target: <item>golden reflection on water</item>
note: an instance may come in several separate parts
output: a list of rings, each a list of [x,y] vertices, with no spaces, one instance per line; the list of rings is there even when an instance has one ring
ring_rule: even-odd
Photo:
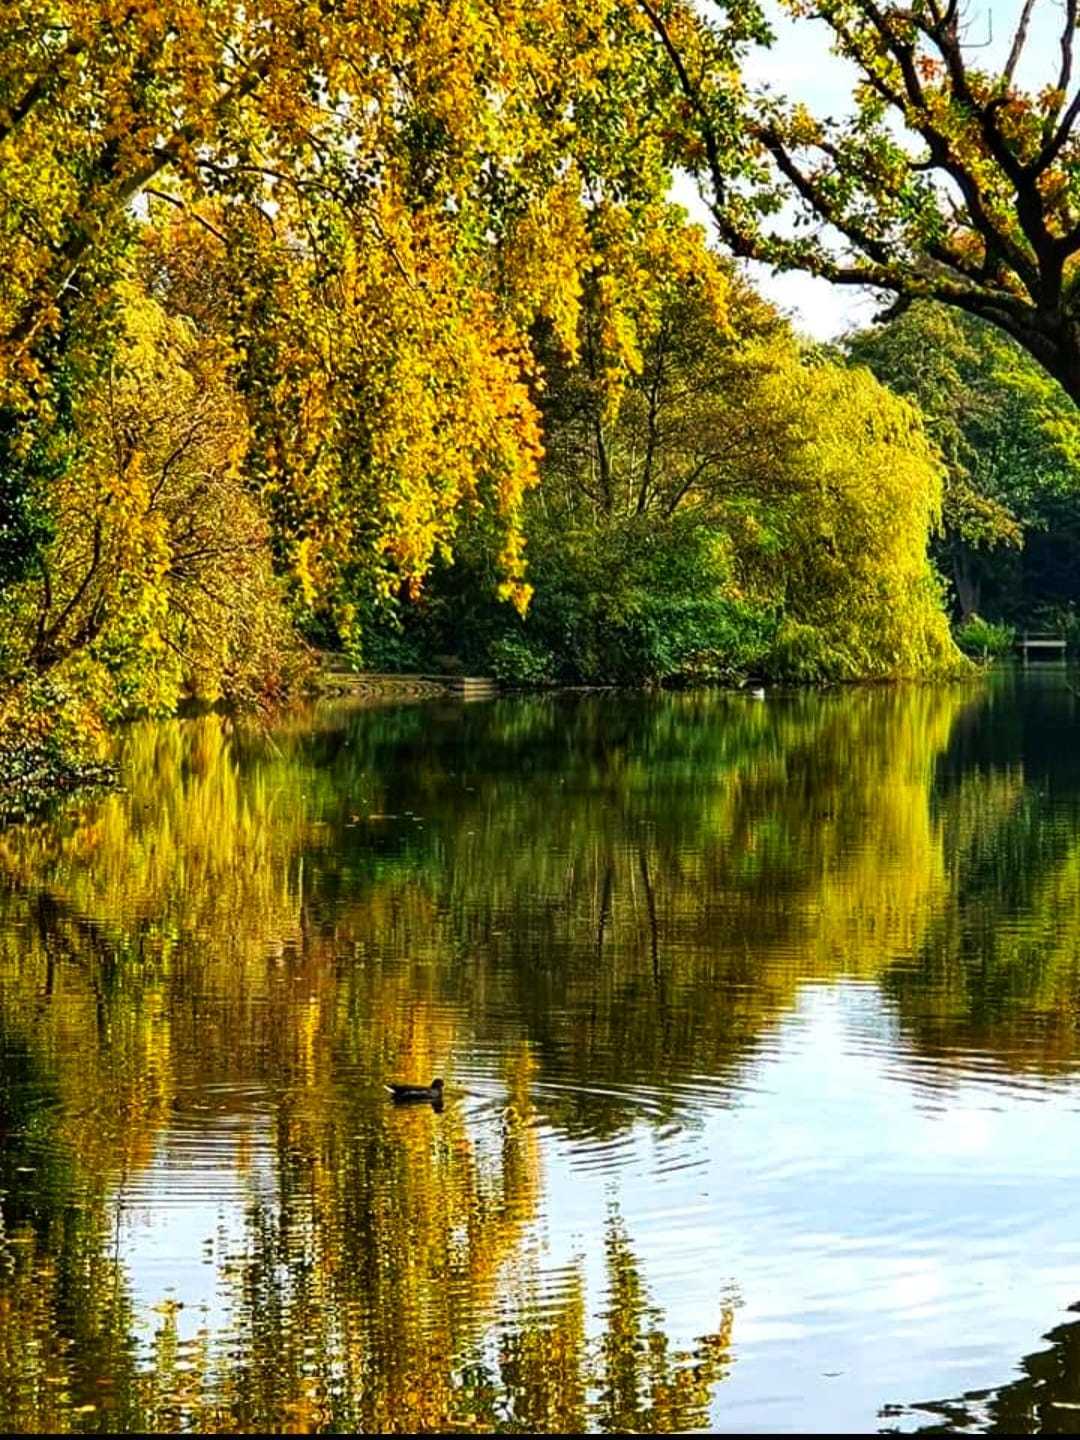
[[[721,696],[515,700],[458,711],[422,706],[373,712],[325,711],[260,738],[218,717],[135,727],[124,737],[124,790],[0,835],[0,1418],[9,1430],[664,1431],[706,1427],[739,1348],[738,1299],[719,1269],[710,1328],[684,1344],[671,1293],[659,1304],[612,1183],[642,1126],[680,1162],[682,1141],[712,1110],[735,1105],[808,985],[857,981],[874,986],[895,1030],[872,1040],[914,1091],[943,1094],[961,1078],[1051,1082],[1076,1070],[1080,789],[1034,793],[1015,747],[945,763],[993,699],[979,689],[924,689],[790,697],[758,707]],[[550,1158],[608,1187],[601,1257],[574,1248],[545,1175]],[[394,1110],[379,1092],[385,1078],[447,1075],[447,1108]],[[138,1247],[156,1224],[163,1260],[140,1268]]]

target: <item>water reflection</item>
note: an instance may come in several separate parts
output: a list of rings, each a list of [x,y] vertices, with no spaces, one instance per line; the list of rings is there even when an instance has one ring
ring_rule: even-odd
[[[1012,1435],[1041,1434],[1076,1434],[1077,1414],[1080,1410],[1080,1322],[1072,1321],[1057,1326],[1043,1338],[1051,1344],[1022,1358],[1019,1377],[998,1389],[975,1390],[954,1400],[923,1403],[912,1407],[893,1406],[882,1409],[883,1421],[895,1416],[908,1433],[927,1434],[960,1433],[990,1433]],[[887,1432],[901,1429],[900,1423],[882,1426]]]
[[[1047,1294],[1080,1279],[1080,1246],[1065,1203],[1080,1175],[1066,1148],[1076,1107],[1080,770],[1063,743],[1075,711],[1070,690],[1020,685],[790,697],[755,706],[729,696],[555,697],[478,706],[319,711],[260,738],[216,717],[133,729],[125,738],[125,791],[0,835],[0,1417],[10,1430],[665,1430],[876,1425],[883,1401],[919,1393],[961,1393],[960,1369],[980,1375],[1038,1334]],[[447,1076],[446,1110],[394,1110],[380,1090],[385,1078]],[[1004,1268],[1024,1275],[1025,1303],[986,1302]],[[961,1353],[946,1337],[980,1313]]]

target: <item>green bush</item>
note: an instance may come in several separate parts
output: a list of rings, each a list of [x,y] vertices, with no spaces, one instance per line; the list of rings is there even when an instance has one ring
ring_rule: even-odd
[[[491,674],[509,686],[739,683],[749,677],[806,684],[913,675],[949,675],[966,664],[952,645],[937,592],[921,577],[864,585],[858,607],[831,594],[804,596],[805,554],[796,564],[779,555],[744,572],[729,533],[692,512],[662,519],[651,513],[571,525],[536,507],[532,513],[528,537],[528,577],[535,591],[525,616],[495,598],[498,576],[483,545],[460,547],[453,564],[439,565],[418,600],[401,600],[393,613],[384,612],[364,634],[363,661],[368,668],[437,669],[448,656],[467,672]],[[906,595],[902,616],[893,613],[897,595]]]
[[[364,669],[382,673],[406,673],[420,671],[430,668],[429,660],[419,636],[406,633],[399,623],[390,622],[379,627],[374,625],[364,633],[361,658]]]
[[[488,657],[492,674],[502,682],[517,685],[543,685],[553,682],[558,672],[557,658],[542,642],[527,633],[508,633],[496,636],[489,644]]]
[[[503,634],[488,645],[488,652],[502,677],[532,684],[541,681],[634,685],[734,678],[755,669],[767,655],[777,624],[770,611],[731,597],[732,579],[724,545],[715,532],[694,521],[658,523],[636,517],[618,524],[531,537],[530,576],[536,592],[525,618],[503,611]]]
[[[976,615],[972,615],[956,629],[954,636],[957,645],[967,655],[985,659],[999,658],[1009,653],[1013,647],[1016,633],[1014,627],[1006,624],[987,621]]]
[[[819,628],[788,618],[779,626],[769,658],[769,671],[773,678],[801,684],[815,684],[834,680],[851,678],[852,666],[848,657],[839,653]]]
[[[779,618],[762,604],[732,597],[734,587],[726,542],[716,531],[688,516],[662,522],[650,517],[633,517],[604,524],[573,527],[547,525],[536,515],[529,539],[529,577],[535,592],[525,617],[495,598],[496,578],[481,558],[474,561],[464,547],[453,565],[438,569],[420,601],[401,603],[396,618],[385,617],[364,636],[364,662],[370,667],[423,669],[434,665],[439,655],[454,654],[465,669],[491,674],[510,685],[580,684],[641,685],[738,679],[750,673],[764,673]]]

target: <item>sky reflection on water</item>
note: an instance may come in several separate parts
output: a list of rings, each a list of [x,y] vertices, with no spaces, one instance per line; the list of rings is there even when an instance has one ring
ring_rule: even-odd
[[[321,711],[259,738],[216,718],[134,729],[125,737],[125,793],[81,802],[51,820],[0,833],[0,1417],[10,1429],[461,1429],[816,1430],[1053,1427],[1080,1385],[1068,1307],[1080,1299],[1079,1149],[1080,781],[1075,695],[1057,670],[967,687],[774,697],[764,707],[723,695],[548,697],[475,706]],[[446,1111],[396,1111],[384,1101],[383,1079],[447,1076]]]

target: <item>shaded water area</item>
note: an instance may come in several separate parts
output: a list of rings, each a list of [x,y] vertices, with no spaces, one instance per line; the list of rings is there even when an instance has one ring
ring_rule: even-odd
[[[323,708],[257,737],[218,717],[134,728],[123,737],[124,792],[78,802],[53,819],[0,832],[0,1422],[7,1430],[933,1430],[1074,1431],[1080,1409],[1080,947],[1080,703],[1061,670],[1035,668],[970,687],[784,696],[565,696],[376,709]],[[446,1077],[446,1106],[394,1109],[381,1083]]]

